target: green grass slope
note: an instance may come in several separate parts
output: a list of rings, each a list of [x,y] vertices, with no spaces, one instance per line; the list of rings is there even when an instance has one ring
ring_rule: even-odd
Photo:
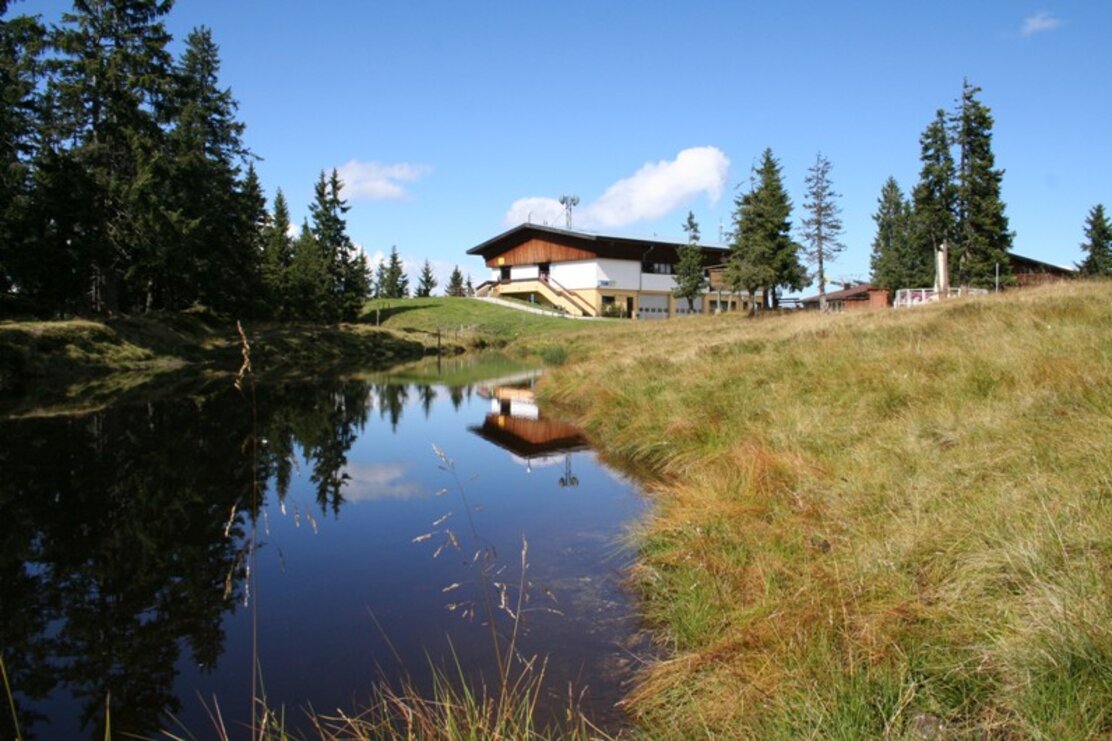
[[[634,580],[672,656],[647,670],[630,708],[653,736],[752,738],[925,736],[1069,738],[1108,737],[1112,723],[1112,282],[1071,284],[868,315],[808,315],[754,321],[728,316],[626,326],[603,337],[581,333],[570,341],[567,364],[542,380],[542,393],[573,410],[601,449],[655,473],[656,508],[635,539],[641,558]]]

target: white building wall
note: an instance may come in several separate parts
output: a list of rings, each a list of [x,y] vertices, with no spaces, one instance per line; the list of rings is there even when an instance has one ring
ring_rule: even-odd
[[[522,265],[511,267],[510,274],[511,280],[536,280],[539,276],[539,269],[537,265]]]
[[[628,290],[636,290],[640,287],[641,269],[640,262],[630,260],[598,259],[600,281],[611,281],[607,287]]]
[[[593,260],[577,261],[551,264],[550,273],[551,278],[566,288],[574,290],[592,289],[597,287],[599,278],[599,268],[597,262]]]
[[[671,292],[676,286],[674,276],[670,275],[656,274],[643,274],[641,278],[643,290],[660,291],[667,291]]]

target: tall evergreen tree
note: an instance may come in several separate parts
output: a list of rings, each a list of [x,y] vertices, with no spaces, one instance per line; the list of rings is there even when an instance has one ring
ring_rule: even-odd
[[[911,240],[911,208],[893,177],[889,177],[882,188],[877,210],[873,216],[877,229],[872,245],[871,266],[871,283],[894,292],[900,289],[925,285],[920,278],[930,269],[923,262],[920,254],[914,250]]]
[[[377,297],[392,299],[408,297],[409,282],[404,270],[402,262],[397,250],[393,245],[389,258],[380,264],[378,272],[377,289]]]
[[[288,290],[286,308],[289,317],[307,321],[334,321],[334,315],[332,311],[332,285],[326,257],[307,222],[305,222],[298,237],[292,244],[292,261],[287,274],[286,282]]]
[[[170,0],[79,0],[50,36],[54,54],[49,63],[52,73],[49,94],[58,107],[51,135],[58,144],[65,143],[78,169],[88,177],[88,200],[78,242],[69,247],[80,251],[79,260],[90,272],[87,306],[95,311],[138,306],[146,296],[148,275],[129,276],[135,265],[150,261],[143,254],[157,247],[164,238],[158,229],[162,217],[157,211],[161,201],[151,192],[160,180],[164,109],[171,78],[171,60],[166,48],[170,38],[161,19],[171,8]]]
[[[689,312],[694,312],[694,301],[701,295],[707,284],[704,272],[702,249],[699,245],[700,236],[699,227],[692,212],[690,210],[683,228],[688,237],[688,243],[678,248],[678,260],[674,276],[676,287],[673,292],[677,298],[687,299]]]
[[[1087,253],[1085,259],[1077,266],[1082,275],[1112,277],[1112,228],[1105,214],[1103,204],[1097,204],[1091,209],[1087,218],[1084,231],[1086,240],[1081,246],[1082,250]]]
[[[33,157],[36,120],[40,99],[36,92],[36,83],[41,67],[41,55],[45,38],[45,28],[34,18],[21,16],[6,20],[0,17],[0,315],[4,309],[5,300],[12,297],[20,278],[20,260],[31,247],[27,227],[33,183],[31,161]],[[0,6],[0,16],[5,10]]]
[[[262,244],[263,255],[262,262],[262,273],[264,289],[271,312],[279,318],[289,318],[292,306],[289,285],[289,271],[293,261],[293,242],[290,235],[291,220],[287,202],[282,190],[278,189],[274,200],[273,211],[263,231]]]
[[[731,255],[727,264],[726,279],[734,289],[748,291],[751,307],[756,291],[763,291],[762,304],[773,309],[778,305],[777,288],[801,290],[807,282],[806,272],[800,261],[801,246],[791,238],[791,202],[783,186],[780,167],[771,150],[767,149],[763,152],[761,164],[756,171],[757,181],[753,189],[735,200],[734,225],[732,236]]]
[[[436,288],[437,284],[431,265],[426,258],[423,265],[415,292],[415,296],[419,298],[424,298],[432,295],[432,291]]]
[[[330,299],[325,309],[325,317],[330,321],[344,320],[351,321],[357,317],[370,293],[369,269],[365,255],[357,249],[347,234],[344,215],[350,208],[340,195],[343,185],[339,178],[337,170],[333,169],[329,178],[322,170],[314,190],[314,201],[310,206],[313,233],[327,268],[330,282]]]
[[[807,254],[810,261],[816,265],[821,310],[826,311],[826,263],[833,261],[846,247],[839,239],[842,232],[841,210],[836,199],[841,195],[834,192],[830,178],[831,163],[820,152],[806,179],[807,199],[803,205],[809,214],[802,221],[804,239],[808,245]]]
[[[184,275],[187,286],[164,303],[172,308],[195,300],[213,308],[241,313],[247,312],[260,284],[260,222],[265,213],[265,201],[252,166],[241,178],[242,165],[251,156],[241,139],[245,126],[236,119],[237,104],[228,89],[219,86],[220,53],[209,29],[201,27],[191,31],[175,71],[175,80],[169,106],[174,127],[170,136],[173,161],[172,190],[167,196],[177,223],[176,267],[169,272],[172,279]]]
[[[951,261],[952,271],[955,267],[958,281],[963,286],[993,287],[997,268],[1004,282],[1011,282],[1011,271],[1008,253],[1012,245],[1012,236],[1001,195],[1002,170],[996,169],[991,144],[993,119],[988,108],[976,98],[981,89],[965,80],[958,110],[952,118],[954,141],[960,153],[956,193],[957,228],[956,245]]]
[[[956,251],[953,246],[957,235],[955,170],[946,123],[946,116],[944,110],[937,110],[935,118],[920,137],[922,167],[919,181],[912,193],[912,243],[915,256],[909,277],[920,287],[934,285],[936,256],[944,243],[950,245],[951,255]]]
[[[451,297],[461,297],[465,295],[464,279],[459,267],[455,266],[449,278],[449,282],[446,288],[445,295]]]

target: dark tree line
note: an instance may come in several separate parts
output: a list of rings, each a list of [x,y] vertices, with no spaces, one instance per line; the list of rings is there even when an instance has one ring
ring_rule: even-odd
[[[945,244],[948,248],[949,273],[956,285],[989,288],[995,285],[997,267],[1003,286],[1013,282],[1008,254],[1013,240],[1001,195],[1003,170],[996,168],[991,145],[993,121],[989,108],[978,99],[980,89],[966,81],[956,108],[951,114],[939,109],[920,138],[920,178],[907,200],[892,177],[883,186],[874,218],[877,225],[871,260],[873,284],[893,290],[911,287],[928,287],[934,284],[936,254]]]
[[[171,38],[162,21],[173,5],[170,0],[75,0],[72,10],[51,27],[28,15],[0,19],[0,312],[53,316],[184,309],[198,303],[218,312],[326,321],[354,319],[370,291],[367,261],[347,236],[338,173],[318,179],[308,221],[299,238],[290,238],[288,206],[280,193],[269,213],[230,89],[220,87],[220,53],[207,27],[192,30],[178,59],[167,51]],[[0,15],[9,3],[0,0]]]

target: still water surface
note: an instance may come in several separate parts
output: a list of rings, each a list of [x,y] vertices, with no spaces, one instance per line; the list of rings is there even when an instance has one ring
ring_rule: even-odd
[[[600,463],[575,428],[545,417],[530,397],[537,374],[500,359],[485,365],[469,358],[411,370],[406,377],[376,376],[258,386],[254,407],[225,381],[170,399],[129,401],[89,415],[0,421],[0,599],[3,652],[25,736],[44,738],[103,737],[105,698],[110,697],[112,731],[145,734],[183,727],[199,737],[213,735],[207,711],[216,702],[233,736],[250,715],[253,640],[269,705],[285,708],[289,727],[306,727],[303,709],[351,711],[366,703],[376,680],[397,682],[404,673],[427,689],[431,666],[453,666],[452,649],[468,677],[498,681],[481,587],[483,571],[505,586],[511,607],[516,603],[523,538],[528,544],[527,593],[521,654],[548,656],[546,706],[557,713],[570,684],[585,692],[588,715],[611,727],[622,721],[613,705],[622,695],[640,640],[634,605],[620,583],[630,557],[618,544],[624,531],[646,506],[631,481]],[[496,625],[508,632],[510,616],[496,607]]]

